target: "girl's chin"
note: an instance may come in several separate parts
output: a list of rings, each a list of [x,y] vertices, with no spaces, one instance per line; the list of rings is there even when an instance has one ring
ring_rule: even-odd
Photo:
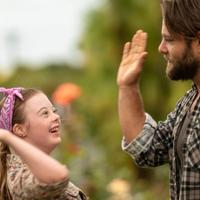
[[[56,148],[61,142],[61,138],[59,141],[58,139],[55,143],[55,140],[53,144],[51,144],[51,147],[49,149],[49,153],[53,152]]]
[[[56,139],[55,137],[56,143],[56,144],[60,144],[62,140],[61,141],[61,137],[57,137]]]
[[[56,146],[54,148],[61,143],[62,140],[61,137],[54,137],[52,138],[51,139],[51,143],[54,145]]]

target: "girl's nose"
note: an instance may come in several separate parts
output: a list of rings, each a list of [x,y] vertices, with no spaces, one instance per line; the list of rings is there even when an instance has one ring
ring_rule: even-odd
[[[57,120],[55,121],[59,120],[60,122],[60,115],[57,113],[53,113],[53,120]]]

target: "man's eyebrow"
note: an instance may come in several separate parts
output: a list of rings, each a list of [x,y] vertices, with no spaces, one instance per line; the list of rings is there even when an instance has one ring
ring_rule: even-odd
[[[173,37],[169,34],[164,33],[160,35],[163,35],[161,36],[166,38],[167,36],[168,38],[171,37]]]

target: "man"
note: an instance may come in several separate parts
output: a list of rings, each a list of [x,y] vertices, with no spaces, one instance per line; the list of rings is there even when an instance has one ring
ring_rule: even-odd
[[[152,118],[149,114],[145,113],[139,88],[139,80],[146,54],[147,34],[141,30],[137,31],[133,37],[132,41],[125,44],[121,63],[119,68],[117,80],[119,88],[119,115],[121,127],[124,137],[122,143],[122,148],[131,155],[139,166],[146,167],[153,167],[168,163],[170,166],[170,194],[171,200],[200,200],[200,104],[199,100],[200,92],[200,16],[200,0],[162,0],[161,5],[163,19],[162,26],[162,40],[159,47],[159,51],[163,55],[167,62],[166,73],[171,80],[192,80],[193,84],[192,89],[186,93],[184,97],[177,103],[175,110],[168,115],[166,121],[157,123]]]

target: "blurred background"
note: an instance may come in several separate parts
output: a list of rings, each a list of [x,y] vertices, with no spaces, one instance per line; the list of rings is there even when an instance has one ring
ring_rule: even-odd
[[[117,93],[116,77],[124,43],[130,40],[135,30],[142,29],[148,32],[148,56],[141,79],[141,90],[144,100],[145,109],[157,120],[164,120],[167,114],[174,108],[177,101],[191,85],[191,83],[175,83],[168,80],[165,74],[165,63],[157,50],[160,40],[161,15],[159,1],[133,0],[50,0],[0,0],[0,84],[4,87],[12,87],[16,86],[40,88],[50,97],[57,107],[62,117],[63,125],[63,142],[54,153],[55,157],[70,168],[72,181],[84,190],[92,200],[161,200],[169,200],[168,189],[168,165],[152,169],[142,169],[137,167],[129,156],[121,151],[121,131],[119,125],[117,106]]]

